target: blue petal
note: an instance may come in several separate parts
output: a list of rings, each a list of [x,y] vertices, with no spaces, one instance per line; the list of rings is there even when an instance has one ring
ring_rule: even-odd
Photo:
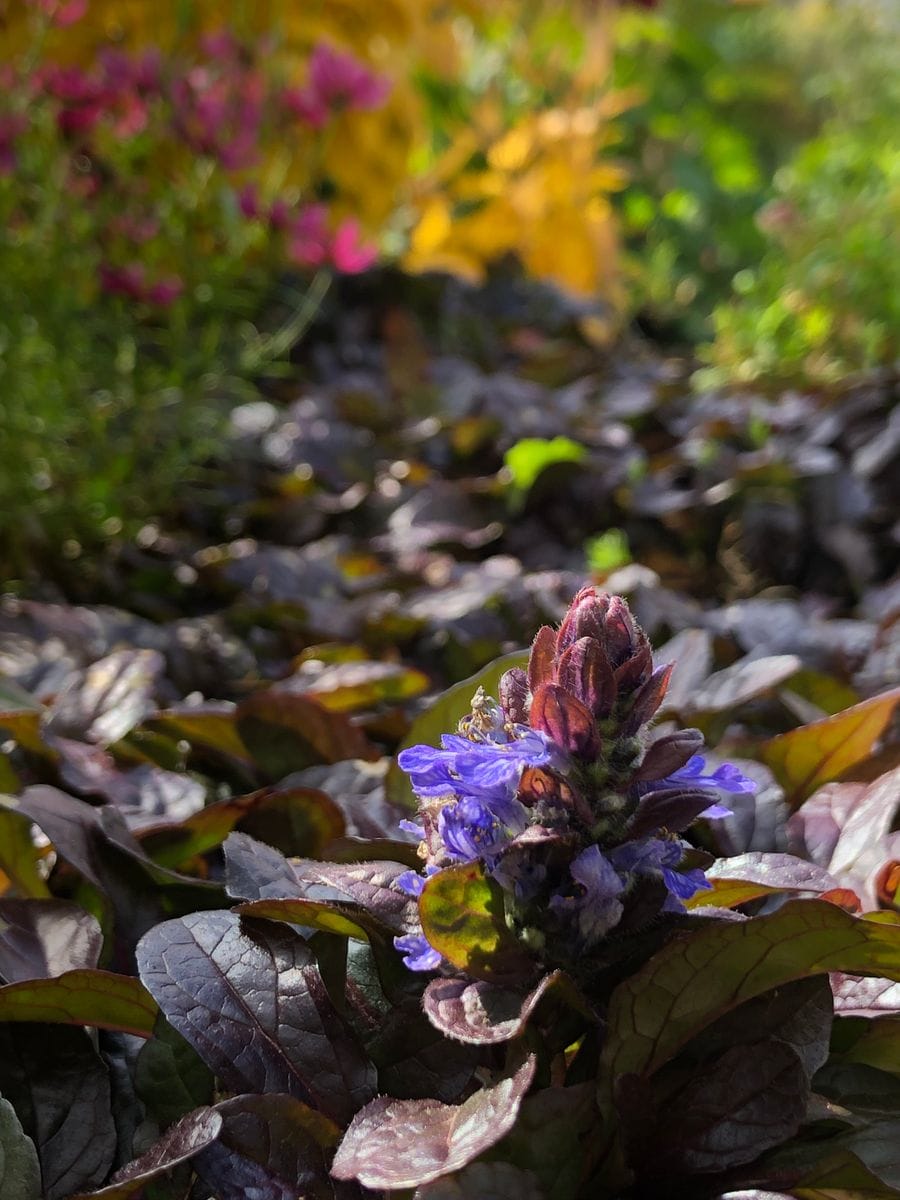
[[[438,969],[443,961],[440,953],[431,947],[424,935],[407,934],[393,939],[394,947],[403,954],[403,962],[411,971],[432,971]]]

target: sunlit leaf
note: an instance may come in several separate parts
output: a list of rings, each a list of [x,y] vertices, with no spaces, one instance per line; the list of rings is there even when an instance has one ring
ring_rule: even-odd
[[[866,759],[885,730],[900,699],[900,687],[832,716],[778,736],[762,744],[760,755],[783,785],[792,806],[797,807],[820,786],[844,776],[855,766]]]

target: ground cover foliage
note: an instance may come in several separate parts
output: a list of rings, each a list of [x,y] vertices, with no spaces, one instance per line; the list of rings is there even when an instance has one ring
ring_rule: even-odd
[[[8,512],[0,536],[0,1189],[3,1200],[281,1200],[350,1197],[743,1200],[900,1196],[900,612],[894,299],[883,233],[895,203],[895,19],[877,1],[723,4],[716,0],[600,5],[342,0],[340,4],[241,6],[225,31],[218,5],[178,4],[148,27],[145,4],[44,0],[25,7],[0,4],[18,75],[0,107],[0,308],[0,453]],[[709,338],[704,371],[671,346]]]
[[[184,505],[178,524],[151,527],[72,602],[55,590],[6,598],[0,615],[4,797],[0,811],[0,1082],[4,1196],[42,1197],[375,1195],[552,1197],[897,1194],[898,765],[892,449],[882,434],[893,381],[876,377],[841,394],[690,395],[674,362],[634,347],[632,361],[603,357],[577,330],[584,309],[508,280],[485,292],[387,275],[347,283],[324,309],[299,362],[303,392],[237,407],[214,489]],[[459,820],[442,819],[403,747],[437,747],[469,712],[478,687],[504,702],[513,733],[463,724],[471,759],[455,758],[439,786],[456,790]],[[542,625],[558,629],[592,562],[599,587],[626,596],[655,653],[620,608],[568,635],[540,634],[524,692],[527,648]],[[709,778],[727,762],[756,789],[723,791]],[[485,784],[479,772],[493,753],[501,772]],[[696,819],[717,801],[732,815]],[[120,604],[97,604],[98,585]]]

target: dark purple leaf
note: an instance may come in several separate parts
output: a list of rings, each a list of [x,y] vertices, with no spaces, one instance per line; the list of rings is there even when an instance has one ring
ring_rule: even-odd
[[[282,689],[272,688],[252,694],[238,705],[236,716],[238,732],[256,764],[270,779],[277,782],[293,772],[317,763],[333,763],[346,759],[374,759],[379,755],[363,732],[343,714],[329,711],[311,699]]]
[[[357,1179],[368,1188],[398,1189],[415,1187],[461,1169],[501,1139],[512,1128],[535,1071],[535,1056],[529,1056],[515,1074],[475,1093],[460,1106],[450,1106],[435,1100],[393,1100],[383,1096],[373,1101],[355,1116],[339,1147],[332,1168],[332,1175],[343,1180]]]
[[[449,1041],[423,1016],[416,1003],[415,1009],[395,1008],[388,1013],[366,1047],[378,1069],[379,1091],[399,1099],[436,1099],[448,1103],[458,1100],[472,1079],[478,1060],[478,1051],[473,1047]]]
[[[732,1048],[690,1080],[683,1090],[667,1100],[664,1114],[653,1139],[653,1157],[635,1165],[644,1174],[667,1175],[674,1170],[701,1174],[720,1171],[752,1161],[768,1149],[790,1138],[798,1129],[805,1113],[808,1094],[808,1079],[800,1059],[790,1045],[771,1039]]]
[[[613,993],[604,1056],[606,1077],[629,1073],[651,1074],[714,1021],[743,1002],[792,981],[837,970],[864,971],[900,978],[900,927],[853,917],[835,906],[816,900],[791,900],[774,913],[743,922],[715,922],[667,944]]]
[[[706,788],[672,787],[653,791],[643,796],[627,829],[627,837],[636,839],[666,828],[673,832],[683,832],[706,809],[716,802],[718,795]]]
[[[6,1200],[41,1200],[42,1191],[39,1160],[33,1142],[24,1132],[15,1111],[9,1102],[0,1096],[0,1194]]]
[[[352,903],[368,910],[388,928],[399,934],[406,930],[415,905],[402,891],[391,886],[395,879],[407,869],[403,864],[390,862],[329,863],[306,859],[289,861],[276,851],[243,834],[231,834],[224,844],[228,893],[237,899],[254,900],[291,898]]]
[[[700,713],[714,713],[732,710],[749,700],[778,686],[798,671],[803,664],[797,656],[788,654],[758,658],[745,658],[710,676],[682,702],[679,711],[685,716]]]
[[[249,808],[239,821],[241,831],[289,855],[319,856],[332,841],[343,836],[345,829],[344,817],[338,805],[324,792],[314,788],[281,786],[265,789],[246,798]]]
[[[488,1156],[512,1163],[531,1172],[541,1184],[541,1196],[548,1200],[565,1200],[585,1194],[584,1185],[594,1163],[594,1154],[600,1150],[595,1081],[561,1087],[546,1087],[525,1098],[514,1126],[501,1143]]]
[[[729,858],[719,859],[705,872],[713,887],[712,892],[705,891],[691,900],[691,908],[695,901],[730,908],[764,896],[780,892],[795,893],[826,894],[840,888],[839,882],[830,873],[811,863],[787,854],[753,852]]]
[[[0,1024],[0,1094],[14,1106],[24,1130],[34,1143],[40,1160],[45,1200],[66,1200],[74,1191],[97,1186],[104,1180],[112,1164],[116,1145],[116,1133],[110,1108],[110,1085],[106,1068],[84,1030],[59,1026],[49,1029],[41,1024]]]
[[[560,971],[544,976],[537,986],[527,992],[507,989],[487,981],[440,977],[430,980],[423,997],[424,1011],[433,1025],[445,1035],[458,1041],[475,1044],[492,1044],[507,1041],[522,1034],[531,1015],[548,990],[558,986],[574,990]]]
[[[0,899],[0,979],[6,983],[57,976],[69,970],[85,967],[96,968],[104,938],[97,920],[78,905],[64,900],[36,899],[20,900]]]
[[[209,1107],[201,1107],[186,1115],[164,1133],[161,1138],[142,1155],[114,1174],[111,1184],[96,1191],[70,1198],[73,1200],[125,1200],[142,1195],[144,1187],[181,1164],[189,1161],[206,1148],[214,1143],[223,1126],[223,1118],[217,1110]]]
[[[547,1200],[534,1173],[505,1162],[475,1162],[451,1176],[439,1179],[424,1185],[416,1190],[414,1200],[476,1200],[524,1200]]]
[[[217,1140],[195,1159],[194,1168],[206,1187],[220,1200],[294,1200],[299,1196],[313,1200],[330,1200],[333,1194],[328,1175],[327,1155],[340,1136],[340,1128],[292,1096],[283,1094],[237,1096],[216,1106],[223,1125]]]
[[[656,714],[666,694],[674,664],[666,664],[655,669],[650,677],[633,695],[631,711],[623,730],[626,734],[633,734]]]
[[[664,778],[687,763],[690,758],[702,749],[704,742],[703,734],[697,729],[683,729],[659,738],[650,745],[632,781],[636,783],[659,780]]]
[[[156,927],[142,939],[136,954],[141,977],[170,1023],[191,1044],[219,1078],[233,1091],[278,1091],[290,1093],[339,1120],[346,1120],[371,1096],[375,1085],[375,1070],[332,1005],[308,945],[297,934],[274,924],[245,921],[232,912],[197,913]]]
[[[134,1067],[134,1083],[137,1094],[149,1114],[161,1128],[166,1128],[193,1110],[211,1104],[213,1095],[214,1081],[212,1073],[193,1048],[161,1015],[157,1020],[152,1037],[141,1046]]]
[[[152,694],[164,667],[163,656],[154,650],[119,650],[91,665],[61,691],[48,711],[43,727],[49,734],[106,745],[119,741],[154,709]]]

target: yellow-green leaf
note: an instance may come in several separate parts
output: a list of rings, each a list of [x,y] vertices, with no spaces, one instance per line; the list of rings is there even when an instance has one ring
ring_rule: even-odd
[[[886,728],[900,699],[900,687],[834,715],[770,739],[761,746],[760,756],[784,787],[788,801],[793,807],[797,807],[821,786],[845,776],[847,772],[870,756],[876,743]]]

